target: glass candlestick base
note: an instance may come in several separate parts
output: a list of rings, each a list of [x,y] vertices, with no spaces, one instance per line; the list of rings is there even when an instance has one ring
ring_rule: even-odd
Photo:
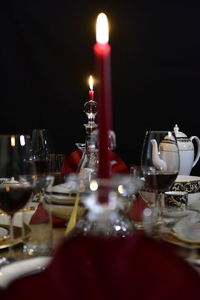
[[[87,210],[84,216],[80,218],[74,229],[73,234],[78,235],[80,234],[84,236],[88,235],[101,236],[105,236],[124,237],[130,234],[133,230],[132,222],[126,217],[121,209],[120,200],[116,196],[110,193],[108,203],[103,204],[98,202],[97,194],[92,194],[87,196],[82,200]]]
[[[79,220],[71,234],[76,235],[81,235],[85,236],[88,235],[112,237],[124,237],[129,235],[133,232],[134,228],[132,223],[130,219],[126,216],[124,211],[127,205],[129,195],[132,191],[136,192],[140,186],[140,184],[137,180],[132,182],[132,190],[130,187],[130,182],[125,175],[126,180],[123,179],[123,176],[118,176],[111,179],[92,180],[90,183],[90,189],[83,195],[81,200],[86,208],[86,212]]]

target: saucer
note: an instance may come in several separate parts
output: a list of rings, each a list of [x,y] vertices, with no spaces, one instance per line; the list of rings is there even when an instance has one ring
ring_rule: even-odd
[[[191,213],[190,215],[183,218],[174,225],[173,230],[176,234],[178,238],[186,242],[191,243],[196,243],[194,244],[200,243],[200,217],[196,214],[198,213],[193,212],[193,216]],[[195,220],[196,217],[196,222],[192,221],[194,222],[192,223],[191,219]],[[191,230],[189,231],[188,229],[191,225]]]
[[[0,230],[6,234],[4,236],[0,238],[0,250],[3,249],[7,248],[11,245],[11,241],[10,237],[8,233],[9,233],[9,226],[7,225],[1,224],[0,226]],[[14,238],[14,240],[12,244],[13,246],[18,244],[23,242],[22,234],[22,227],[17,226],[13,226]],[[27,225],[26,227],[24,227],[25,232],[25,236],[28,236],[30,233],[30,229]]]

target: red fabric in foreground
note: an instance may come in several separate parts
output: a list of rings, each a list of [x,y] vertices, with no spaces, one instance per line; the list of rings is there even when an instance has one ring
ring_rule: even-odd
[[[128,238],[116,239],[105,239],[90,237],[76,237],[66,240],[63,244],[57,251],[54,259],[50,265],[44,272],[20,279],[11,284],[9,288],[2,295],[4,300],[13,299],[18,295],[21,300],[28,300],[45,299],[52,300],[59,299],[78,300],[82,299],[93,300],[112,300],[121,299],[150,300],[163,299],[161,300],[178,299],[195,299],[199,298],[200,292],[200,279],[198,274],[185,262],[174,254],[165,246],[141,234],[135,233],[136,234]]]
[[[82,152],[79,150],[73,152],[66,158],[65,163],[62,168],[62,174],[65,175],[72,173],[75,173],[77,170],[78,165],[80,160],[82,156]],[[109,153],[109,157],[111,161],[116,161],[116,165],[115,163],[112,167],[112,173],[128,173],[128,169],[126,165],[117,154],[111,151]]]

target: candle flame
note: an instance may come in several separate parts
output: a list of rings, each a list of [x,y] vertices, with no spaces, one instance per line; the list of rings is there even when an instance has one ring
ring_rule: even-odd
[[[93,83],[94,83],[92,75],[90,75],[89,78],[89,87],[92,92],[93,90]]]
[[[21,135],[20,138],[20,142],[21,146],[24,146],[25,144],[25,139],[24,135]]]
[[[104,44],[108,43],[109,39],[109,29],[107,17],[104,13],[100,13],[97,18],[96,25],[96,41],[99,43]]]
[[[15,142],[15,137],[13,136],[12,135],[10,141],[11,139],[11,146],[14,147],[15,147],[16,143]]]

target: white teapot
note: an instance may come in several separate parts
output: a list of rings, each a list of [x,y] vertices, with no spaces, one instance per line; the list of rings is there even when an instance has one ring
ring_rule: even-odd
[[[176,137],[179,150],[180,160],[180,164],[179,175],[190,175],[192,169],[196,164],[198,161],[200,157],[200,141],[198,137],[197,136],[193,136],[189,138],[183,133],[179,131],[178,125],[175,125],[174,130],[175,135]],[[195,156],[194,149],[193,140],[196,141],[197,147],[197,151]]]
[[[175,139],[171,132],[169,131],[167,135],[164,138],[159,145],[158,145],[156,140],[154,139],[151,140],[152,148],[152,162],[156,169],[157,169],[163,172],[167,171],[168,172],[173,172],[176,168],[178,171],[179,167],[179,151],[176,144]]]

